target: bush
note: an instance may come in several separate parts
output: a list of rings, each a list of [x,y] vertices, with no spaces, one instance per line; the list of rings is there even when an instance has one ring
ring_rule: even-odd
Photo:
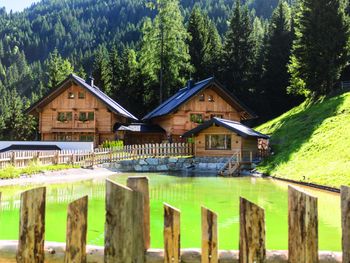
[[[119,140],[115,141],[106,141],[102,143],[101,148],[111,148],[116,149],[114,148],[121,149],[124,147],[124,142],[122,140]]]

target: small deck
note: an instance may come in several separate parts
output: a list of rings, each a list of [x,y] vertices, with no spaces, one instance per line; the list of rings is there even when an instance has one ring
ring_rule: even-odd
[[[224,166],[218,172],[219,175],[227,177],[239,176],[239,174],[242,168],[242,166],[250,166],[257,163],[261,162],[262,160],[268,156],[268,153],[264,151],[255,152],[251,151],[236,151]]]

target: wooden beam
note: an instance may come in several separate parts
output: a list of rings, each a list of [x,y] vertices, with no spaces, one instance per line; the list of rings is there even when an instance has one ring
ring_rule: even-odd
[[[218,241],[217,218],[217,214],[211,211],[206,208],[202,207],[201,209],[202,231],[202,241],[201,252],[202,250],[201,259],[201,263],[218,263]]]
[[[264,210],[258,206],[241,197],[240,200],[240,228],[239,251],[239,263],[245,263],[266,262],[265,220]]]
[[[17,256],[16,257],[18,263],[30,263],[34,262],[39,263],[43,263],[45,258],[44,245],[45,223],[46,187],[42,187],[26,191],[21,194],[20,209],[19,243],[18,244]]]
[[[88,196],[86,196],[69,204],[68,208],[67,219],[66,242],[65,258],[64,263],[73,263],[78,262],[85,263],[87,258],[86,257],[86,248],[87,226],[88,200]]]
[[[134,191],[139,192],[142,194],[143,204],[143,211],[142,218],[144,245],[144,249],[145,251],[150,248],[150,205],[149,184],[149,179],[150,178],[142,176],[144,177],[129,177],[127,181],[127,186]]]
[[[342,236],[342,247],[343,257],[342,262],[345,263],[349,263],[350,261],[350,187],[346,186],[341,186],[341,214]]]
[[[317,202],[317,198],[309,195],[304,192],[289,185],[288,194],[289,195],[288,202],[288,222],[289,226],[288,245],[289,263],[318,263],[318,221]]]
[[[143,263],[145,260],[143,233],[143,195],[139,192],[133,191],[127,187],[108,180],[106,182],[106,212],[105,235],[105,263],[111,262],[116,263]]]
[[[180,262],[180,211],[177,209],[167,204],[164,204],[164,263],[172,263],[176,262],[176,263]]]

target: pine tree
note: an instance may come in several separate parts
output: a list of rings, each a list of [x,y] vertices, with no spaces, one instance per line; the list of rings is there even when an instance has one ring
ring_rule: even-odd
[[[49,56],[47,60],[45,62],[46,70],[46,74],[48,79],[47,84],[48,82],[48,88],[51,89],[55,87],[62,81],[66,78],[68,77],[68,75],[74,72],[74,68],[68,60],[62,58],[57,49],[55,49]]]
[[[184,85],[191,69],[190,62],[190,58],[186,42],[188,38],[188,34],[183,24],[183,18],[180,11],[178,0],[158,0],[154,3],[158,13],[154,20],[146,19],[143,25],[142,32],[143,36],[140,57],[141,68],[144,76],[147,87],[145,96],[148,103],[154,103],[154,99],[158,97],[159,101],[170,96],[178,87]],[[155,92],[154,88],[159,85],[159,95]]]
[[[224,76],[226,84],[231,87],[234,87],[235,91],[242,94],[247,92],[244,86],[250,78],[254,59],[254,44],[252,38],[252,23],[247,6],[241,6],[240,0],[237,0],[235,6],[228,30],[226,34],[224,46]]]
[[[345,0],[301,0],[295,23],[296,38],[293,43],[292,53],[289,66],[289,70],[291,78],[289,91],[295,93],[302,94],[309,97],[317,97],[328,93],[335,89],[335,85],[342,71],[349,59],[349,31],[348,18],[345,13],[346,4]]]
[[[118,97],[122,91],[121,81],[122,74],[121,71],[121,63],[117,47],[115,46],[113,46],[111,51],[110,54],[110,60],[112,79],[111,78],[112,88],[112,92],[113,96]]]

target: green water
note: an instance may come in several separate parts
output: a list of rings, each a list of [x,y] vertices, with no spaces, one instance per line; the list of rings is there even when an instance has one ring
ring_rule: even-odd
[[[154,249],[163,247],[162,243],[163,211],[163,201],[181,209],[181,244],[183,248],[200,247],[200,209],[202,205],[218,213],[219,239],[219,248],[224,249],[238,249],[239,213],[239,196],[249,199],[265,209],[266,223],[267,247],[271,249],[287,249],[288,236],[287,215],[287,184],[277,181],[267,179],[245,178],[191,177],[180,177],[156,174],[146,174],[150,179],[151,211],[151,245]],[[105,180],[87,180],[73,183],[47,185],[46,234],[46,240],[65,242],[66,215],[67,203],[85,195],[89,195],[88,244],[103,245]],[[319,246],[321,250],[341,251],[341,239],[339,199],[339,195],[306,189],[311,193],[319,198]],[[20,192],[38,186],[22,186],[0,187],[2,193],[2,201],[0,217],[0,240],[13,240],[18,239],[18,235]],[[138,174],[122,174],[111,177],[117,182],[125,185],[127,177]]]

